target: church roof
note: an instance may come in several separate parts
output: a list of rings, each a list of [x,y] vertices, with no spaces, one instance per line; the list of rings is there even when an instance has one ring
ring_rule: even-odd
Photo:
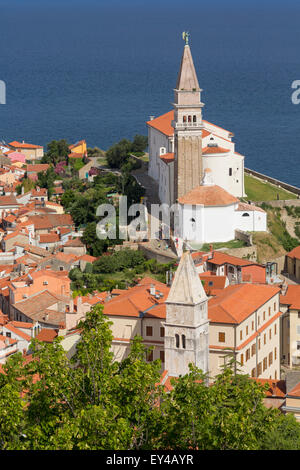
[[[198,82],[197,75],[195,69],[191,52],[189,45],[185,45],[182,57],[181,62],[180,68],[177,80],[176,87],[177,90],[187,90],[191,91],[196,90],[198,91],[200,87]]]
[[[203,147],[202,154],[204,155],[213,154],[228,153],[229,151],[229,149],[226,149],[217,145],[215,146],[208,146],[204,148]]]
[[[184,252],[182,256],[174,277],[172,284],[166,303],[170,304],[170,303],[190,305],[194,305],[198,304],[207,298],[192,258],[190,252]]]
[[[151,120],[146,123],[149,126],[154,128],[159,131],[165,135],[170,136],[174,136],[174,129],[172,126],[172,120],[174,120],[174,109],[168,112]],[[218,135],[217,129],[214,131],[206,129],[206,126],[212,126],[226,132],[230,133],[231,132],[221,127],[209,122],[205,120],[202,120],[204,128],[202,130],[202,138],[204,138],[211,134]],[[224,140],[228,140],[223,137],[220,137]],[[236,154],[241,155],[236,152]]]
[[[261,207],[253,205],[254,204],[249,204],[240,202],[238,205],[237,211],[257,211],[265,213],[265,212]]]
[[[162,154],[160,157],[160,158],[163,162],[167,164],[174,161],[174,153],[165,153],[167,154]]]
[[[187,193],[183,196],[178,199],[178,202],[181,204],[193,205],[216,206],[225,206],[233,204],[238,202],[238,199],[229,193],[224,189],[217,185],[202,185],[195,188]]]
[[[171,124],[173,119],[174,119],[174,110],[172,110],[154,119],[147,122],[147,125],[154,128],[158,130],[162,133],[168,136],[172,136],[174,133],[174,129]]]

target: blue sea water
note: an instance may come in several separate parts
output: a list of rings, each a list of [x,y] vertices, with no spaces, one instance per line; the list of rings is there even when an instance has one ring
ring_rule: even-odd
[[[44,145],[52,139],[67,138],[69,143],[85,137],[89,145],[105,149],[122,138],[131,138],[137,133],[147,134],[145,122],[151,114],[156,116],[170,110],[183,46],[181,31],[190,30],[192,52],[205,105],[204,118],[235,133],[236,150],[246,156],[246,166],[300,186],[300,106],[292,103],[292,82],[300,78],[300,6],[295,0],[287,3],[266,0],[261,2],[239,1],[166,0],[162,1],[113,0],[109,1],[75,0],[50,1],[0,0],[0,79],[5,81],[7,89],[7,105],[0,105],[0,139],[28,141]]]

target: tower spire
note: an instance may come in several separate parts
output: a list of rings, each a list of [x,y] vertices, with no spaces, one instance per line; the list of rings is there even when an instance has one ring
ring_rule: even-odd
[[[172,125],[174,128],[174,151],[175,155],[174,174],[174,202],[185,194],[201,184],[202,174],[202,111],[201,92],[189,44],[186,41],[186,32],[184,38],[186,42],[183,52],[175,90],[174,103],[174,118]]]
[[[176,90],[195,91],[200,91],[197,75],[195,69],[191,52],[188,42],[186,42],[183,53],[182,57],[178,76],[176,86]]]
[[[189,369],[189,363],[193,363],[205,373],[208,372],[208,357],[209,353],[208,338],[208,330],[209,326],[208,313],[208,300],[198,274],[192,258],[190,252],[184,252],[182,256],[173,281],[166,303],[165,342],[165,368],[169,371],[169,375],[177,377],[188,373]]]

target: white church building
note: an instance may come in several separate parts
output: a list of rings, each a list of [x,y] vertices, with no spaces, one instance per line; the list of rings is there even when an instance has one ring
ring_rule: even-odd
[[[262,209],[251,204],[242,203],[238,198],[246,197],[244,185],[244,156],[236,152],[233,133],[202,119],[202,110],[201,93],[191,53],[190,46],[185,44],[175,91],[174,109],[158,117],[151,116],[147,123],[148,131],[149,159],[148,173],[158,184],[160,201],[170,206],[178,202],[182,208],[183,217],[178,236],[184,240],[201,243],[230,241],[235,238],[235,230],[251,231],[267,231],[267,214]]]

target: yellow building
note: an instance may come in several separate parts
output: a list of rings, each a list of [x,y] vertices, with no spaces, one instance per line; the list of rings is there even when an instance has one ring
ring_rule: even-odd
[[[73,153],[84,154],[84,156],[87,152],[87,145],[85,140],[81,140],[71,145],[70,144],[69,148],[72,154]]]

